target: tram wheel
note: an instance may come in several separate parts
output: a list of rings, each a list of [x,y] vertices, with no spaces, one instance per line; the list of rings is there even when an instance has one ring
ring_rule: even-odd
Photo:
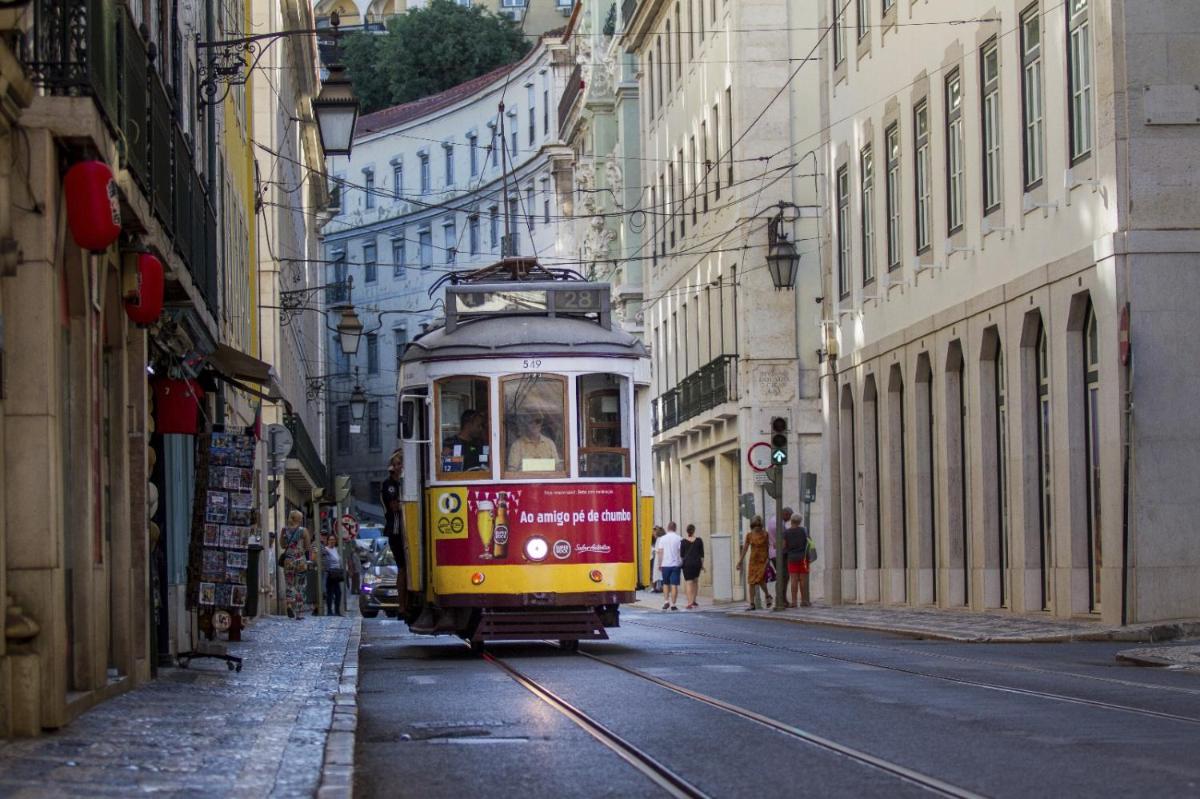
[[[580,643],[578,639],[560,639],[559,643],[561,648],[567,652],[578,652]]]

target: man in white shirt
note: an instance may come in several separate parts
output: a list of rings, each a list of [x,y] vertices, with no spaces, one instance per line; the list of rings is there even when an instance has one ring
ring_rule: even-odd
[[[681,578],[682,560],[680,551],[682,540],[677,531],[676,523],[672,521],[668,525],[666,533],[659,538],[656,547],[656,557],[660,566],[665,600],[663,610],[678,610],[676,603]]]

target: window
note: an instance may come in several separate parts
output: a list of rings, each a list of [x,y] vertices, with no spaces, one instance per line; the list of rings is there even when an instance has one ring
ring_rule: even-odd
[[[703,210],[706,214],[709,209],[708,186],[709,172],[712,170],[709,162],[707,120],[701,120],[700,125],[700,133],[701,153],[700,162],[697,166],[702,170],[703,190],[702,188],[703,204]]]
[[[453,475],[455,479],[491,479],[491,463],[489,385],[488,379],[479,377],[449,377],[435,382],[436,432],[440,455],[438,466],[438,476]]]
[[[980,58],[981,92],[982,99],[981,118],[983,154],[983,205],[985,214],[999,208],[1001,201],[1001,143],[999,77],[999,53],[997,44],[994,39],[982,48]]]
[[[398,200],[403,197],[403,165],[396,162],[393,166],[393,197]]]
[[[326,298],[328,303],[333,304],[349,300],[346,284],[348,275],[348,268],[344,252],[338,251],[332,254],[334,263],[333,268],[334,283],[326,288]]]
[[[928,104],[923,99],[914,109],[916,233],[916,251],[919,255],[930,248],[932,234],[931,225],[932,200],[931,195],[930,150],[928,120]]]
[[[536,215],[534,212],[534,188],[532,184],[526,187],[525,193],[526,215],[528,220],[527,224],[531,235],[536,223]]]
[[[563,377],[534,373],[501,378],[501,393],[503,404],[503,477],[514,477],[535,474],[548,477],[567,477],[564,457],[566,406],[566,381]]]
[[[675,56],[676,76],[681,78],[682,74],[682,61],[683,57],[682,38],[683,28],[681,18],[681,7],[678,1],[675,4],[675,26],[676,30],[675,49]]]
[[[1052,602],[1052,584],[1050,567],[1053,504],[1052,499],[1052,489],[1053,485],[1051,455],[1052,450],[1051,427],[1050,382],[1048,356],[1048,343],[1044,326],[1039,327],[1036,353],[1037,395],[1038,418],[1036,422],[1038,433],[1039,501],[1041,534],[1040,547],[1040,563],[1042,578],[1042,609],[1050,609]]]
[[[647,61],[646,80],[648,96],[648,108],[651,116],[656,106],[655,79],[654,81],[655,71],[654,53],[649,51]]]
[[[551,209],[551,195],[549,182],[549,178],[542,178],[540,182],[543,199],[543,221],[546,225],[550,223]]]
[[[377,452],[381,450],[380,404],[378,401],[370,401],[367,406],[367,419],[368,447],[370,451]]]
[[[849,261],[850,255],[849,220],[849,184],[848,167],[844,165],[837,170],[836,179],[837,213],[838,257],[838,280],[839,292],[842,297],[847,297],[850,292]]]
[[[420,190],[422,194],[428,194],[431,190],[431,184],[429,156],[424,153],[419,156],[420,182]]]
[[[869,0],[856,0],[856,28],[857,38],[860,42],[865,39],[869,31],[868,17],[869,13]]]
[[[673,195],[669,200],[664,192],[664,201],[668,206],[667,211],[669,215],[667,222],[670,229],[669,237],[671,246],[676,244],[675,201],[675,197]],[[668,165],[668,186],[672,195],[675,194],[676,179],[676,167],[673,159]]]
[[[669,204],[667,191],[664,177],[661,173],[659,176],[659,192],[660,204],[658,218],[659,229],[661,236],[661,240],[660,253],[665,256],[668,252],[667,235],[667,231],[671,224],[669,217]]]
[[[480,226],[478,214],[473,214],[468,217],[468,233],[469,253],[474,256],[479,254],[480,242],[479,238],[480,234],[479,226]]]
[[[338,455],[348,455],[351,451],[350,426],[350,410],[348,405],[345,404],[336,406],[336,447]]]
[[[689,23],[688,36],[688,42],[689,62],[693,61],[695,57],[695,35],[696,31],[695,16],[695,0],[688,0],[688,19]]]
[[[528,144],[532,147],[535,141],[536,135],[536,119],[535,96],[534,88],[530,85],[527,90],[528,100],[528,117],[527,122]]]
[[[518,130],[516,122],[516,112],[515,109],[510,115],[511,132],[510,137],[510,158],[515,159],[518,152]]]
[[[489,149],[491,154],[492,166],[497,168],[499,161],[498,131],[493,123],[491,126],[491,140],[489,145]]]
[[[668,93],[671,91],[672,79],[672,73],[669,62],[672,60],[671,52],[672,28],[671,21],[668,19],[665,24],[665,43],[666,41],[665,56],[668,63],[661,64],[665,71],[666,79],[666,83],[665,88]]]
[[[451,186],[455,184],[454,157],[454,149],[452,144],[443,144],[445,159],[445,177],[447,186]]]
[[[368,374],[379,374],[379,368],[378,335],[372,333],[365,336],[367,346],[366,350],[367,358],[367,368]]]
[[[714,104],[712,108],[712,125],[714,141],[714,156],[715,164],[713,169],[714,181],[714,198],[719,200],[721,196],[721,177],[720,173],[721,151],[720,121],[719,104]]]
[[[576,387],[579,404],[578,455],[580,477],[629,477],[629,443],[631,436],[629,414],[624,412],[629,403],[628,378],[609,374],[590,374],[578,377]]]
[[[418,232],[419,256],[419,261],[421,269],[429,269],[432,265],[432,234],[429,228]]]
[[[734,158],[733,149],[735,142],[734,134],[733,111],[731,88],[726,88],[725,93],[726,121],[726,139],[728,143],[729,150],[726,162],[727,168],[726,185],[732,188],[734,181]]]
[[[882,12],[885,16],[889,11],[891,11],[895,4],[895,0],[883,0],[882,5]]]
[[[470,176],[474,177],[478,175],[478,151],[477,136],[471,133],[467,138],[469,157]]]
[[[684,159],[684,151],[682,147],[677,152],[677,161],[678,165],[677,174],[678,182],[677,187],[676,208],[679,230],[679,236],[681,241],[686,231],[686,199],[687,195],[686,186],[686,165]]]
[[[964,146],[963,137],[961,75],[958,69],[954,69],[945,81],[947,153],[947,213],[948,231],[952,234],[962,229],[964,218]]]
[[[392,250],[393,276],[398,277],[403,275],[407,267],[406,258],[406,248],[403,230],[392,240]]]
[[[901,200],[900,167],[901,159],[899,125],[894,123],[885,132],[886,172],[885,182],[887,223],[886,240],[887,262],[889,270],[901,265]]]
[[[833,61],[835,69],[845,61],[846,44],[844,25],[844,15],[842,14],[843,0],[831,0],[832,4],[833,28],[832,32],[833,46]]]
[[[698,0],[697,9],[699,13],[695,15],[695,19],[698,26],[698,36],[700,43],[703,43],[706,34],[705,27],[705,16],[703,7],[704,3],[703,0]]]
[[[1093,97],[1090,16],[1088,0],[1067,0],[1068,29],[1067,54],[1069,100],[1070,158],[1072,165],[1091,154],[1093,142]]]
[[[652,211],[652,219],[658,215],[658,194],[657,187],[652,185],[650,189],[651,195],[651,199],[650,203]],[[652,264],[657,266],[659,252],[657,235],[653,235],[651,243],[652,249]]]
[[[519,255],[519,232],[514,228],[519,216],[519,198],[514,194],[508,198],[508,212],[509,218],[514,224],[513,229],[505,234],[508,236],[507,255],[514,256]]]
[[[1022,109],[1024,185],[1027,191],[1040,184],[1044,175],[1044,139],[1043,74],[1040,17],[1036,3],[1022,14],[1020,23],[1022,62]]]
[[[700,166],[698,158],[697,145],[695,136],[690,136],[690,151],[691,167],[689,171],[691,173],[693,181],[692,186],[692,193],[691,218],[694,226],[697,221],[698,205],[699,201],[696,195],[699,190]]]
[[[375,208],[375,178],[373,170],[368,169],[363,171],[364,179],[364,207],[369,210]]]
[[[543,135],[548,137],[549,129],[549,76],[543,73],[542,109]]]
[[[396,369],[399,370],[408,339],[406,328],[400,327],[393,330]]]
[[[363,244],[364,281],[369,284],[377,282],[378,277],[377,272],[377,249],[375,243]]]
[[[874,168],[872,147],[869,145],[860,152],[860,182],[861,224],[863,279],[864,286],[874,280],[875,270],[874,203]]]
[[[499,211],[498,206],[493,205],[489,207],[489,220],[490,224],[489,239],[490,247],[493,251],[499,246],[500,236],[500,230]]]
[[[1101,526],[1101,494],[1100,465],[1101,461],[1099,419],[1099,360],[1098,334],[1094,310],[1089,301],[1086,313],[1082,340],[1085,390],[1084,415],[1088,511],[1088,568],[1090,579],[1090,608],[1097,613],[1101,608],[1101,569],[1103,564]]]
[[[661,107],[664,102],[664,87],[663,72],[664,68],[663,41],[661,37],[656,40],[658,59],[658,66],[655,75],[656,83],[657,107]],[[669,83],[669,70],[666,77]],[[669,53],[669,37],[667,47]]]
[[[443,235],[446,263],[453,266],[456,262],[457,244],[456,223],[452,220],[443,222]]]

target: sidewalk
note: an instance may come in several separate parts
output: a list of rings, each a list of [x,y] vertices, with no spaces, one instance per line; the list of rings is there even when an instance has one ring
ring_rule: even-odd
[[[917,638],[967,642],[1057,642],[1090,640],[1105,641],[1153,642],[1200,636],[1200,620],[1124,626],[1109,626],[1086,620],[1067,620],[1037,615],[1021,615],[934,608],[888,607],[876,605],[856,605],[830,606],[816,601],[811,608],[748,611],[746,601],[716,604],[709,597],[698,597],[700,608],[689,612],[719,612],[730,616],[767,619],[797,623],[880,631]],[[663,595],[640,590],[634,607],[662,612]],[[681,590],[680,610],[671,614],[684,613]]]
[[[62,730],[38,738],[0,742],[0,797],[127,796],[139,793],[172,796],[291,797],[350,796],[356,721],[357,656],[361,625],[355,607],[353,617],[260,618],[243,631],[243,642],[227,644],[229,654],[245,658],[241,673],[231,671],[219,660],[196,659],[188,669],[163,668],[157,679],[90,710]]]

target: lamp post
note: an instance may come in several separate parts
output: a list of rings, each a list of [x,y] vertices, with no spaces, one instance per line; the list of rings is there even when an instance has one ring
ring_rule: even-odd
[[[768,252],[766,257],[767,267],[776,290],[794,289],[800,258],[793,243],[789,240],[784,228],[783,203],[781,203],[778,215],[768,225]]]
[[[340,314],[340,318],[335,329],[338,334],[340,347],[344,355],[351,357],[356,355],[364,327],[357,315],[352,305],[343,305],[335,308]]]
[[[357,425],[361,424],[366,414],[367,402],[367,397],[361,385],[356,384],[351,395],[349,403],[352,420],[353,424]]]
[[[311,102],[325,156],[342,155],[349,156],[352,148],[354,130],[360,107],[360,103],[354,93],[352,84],[343,65],[335,63],[329,67],[328,74],[317,97]]]

